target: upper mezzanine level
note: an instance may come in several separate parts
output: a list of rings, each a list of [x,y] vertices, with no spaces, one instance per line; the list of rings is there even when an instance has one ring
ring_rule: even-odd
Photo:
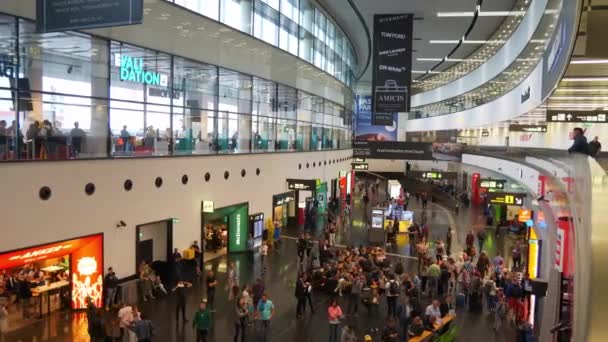
[[[335,77],[348,68],[346,61],[339,60],[333,50],[331,59],[320,59],[322,71],[266,43],[265,39],[274,31],[278,37],[284,37],[285,31],[269,25],[260,10],[275,4],[287,12],[286,1],[266,4],[259,1],[251,4],[250,26],[254,34],[256,25],[265,37],[250,38],[230,28],[235,25],[234,16],[225,16],[230,22],[224,24],[210,20],[181,6],[208,5],[209,1],[182,1],[179,6],[161,0],[145,2],[144,25],[95,30],[91,34],[80,32],[37,34],[33,21],[8,15],[2,17],[0,41],[4,48],[3,64],[12,68],[13,75],[0,78],[3,145],[2,160],[39,159],[100,158],[123,156],[141,156],[308,151],[350,148],[350,113],[352,106],[352,92]],[[313,13],[311,20],[330,32],[325,35],[326,43],[338,33],[340,42],[332,41],[331,48],[339,47],[346,56],[352,52],[343,35],[318,9],[311,7],[302,13]],[[8,3],[5,10],[23,15],[32,10],[29,6]],[[150,75],[151,79],[129,79],[122,74],[130,68]],[[304,46],[292,36],[282,40],[297,51]],[[313,43],[313,56],[328,55],[329,44],[322,45],[324,53]],[[232,11],[231,1],[220,1],[217,6]],[[201,42],[199,49],[183,50],[193,41]],[[239,72],[229,68],[235,65],[248,73]],[[333,73],[325,72],[333,63]],[[125,37],[124,41],[111,38],[116,36]],[[223,49],[225,45],[235,46],[229,50]],[[210,60],[215,64],[200,62]],[[251,62],[251,68],[243,68]]]

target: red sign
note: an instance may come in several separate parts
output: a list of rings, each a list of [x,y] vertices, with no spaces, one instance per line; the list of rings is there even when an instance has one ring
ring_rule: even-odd
[[[521,222],[526,222],[532,218],[532,214],[531,210],[521,209],[520,209],[518,213],[518,221]]]

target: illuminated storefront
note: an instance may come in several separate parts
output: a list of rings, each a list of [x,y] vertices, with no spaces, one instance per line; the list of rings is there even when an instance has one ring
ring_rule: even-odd
[[[25,270],[41,270],[41,277],[37,275],[28,280],[32,283],[31,293],[40,300],[39,313],[41,316],[45,308],[47,313],[52,313],[50,297],[69,290],[70,296],[70,308],[75,309],[86,309],[88,297],[97,307],[101,307],[103,303],[103,234],[98,234],[72,239],[6,252],[0,254],[0,270],[6,270],[9,275],[17,275]],[[46,300],[47,306],[43,308],[42,301]]]

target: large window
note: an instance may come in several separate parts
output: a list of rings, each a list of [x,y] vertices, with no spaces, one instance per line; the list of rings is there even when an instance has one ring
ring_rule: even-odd
[[[251,0],[220,0],[220,21],[243,32],[250,34],[252,33],[251,28],[251,16],[253,8]]]
[[[256,0],[255,4],[254,21],[254,36],[266,42],[275,46],[278,46],[279,12],[268,5],[259,0]]]
[[[219,12],[219,0],[174,0],[175,4],[179,5],[201,14],[215,20],[218,20]]]
[[[174,155],[317,150],[350,146],[349,123],[344,125],[344,108],[323,99],[281,84],[199,62],[119,42],[105,40],[77,32],[37,33],[34,22],[0,15],[0,135],[0,161],[23,159],[49,160],[58,159],[159,156]],[[298,44],[298,31],[313,43],[314,35],[295,24],[294,18],[300,21],[307,16],[294,11],[297,1],[259,1],[255,5],[262,9],[258,20],[266,20],[266,12],[282,21],[281,28],[273,24],[280,47],[295,54],[302,44]],[[337,56],[321,41],[317,51],[324,51],[321,61],[328,67]],[[176,3],[190,7],[204,3],[184,0]],[[308,55],[314,59],[314,47],[311,43]],[[307,13],[314,13],[314,7],[310,7]],[[241,0],[239,6],[248,2]]]

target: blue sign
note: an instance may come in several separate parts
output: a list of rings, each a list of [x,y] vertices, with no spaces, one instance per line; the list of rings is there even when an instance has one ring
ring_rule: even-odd
[[[38,0],[36,18],[38,32],[51,32],[75,30],[89,29],[105,27],[139,24],[143,22],[143,0],[58,0]]]
[[[393,124],[390,126],[382,126],[372,125],[372,96],[365,95],[367,96],[357,96],[357,115],[355,136],[355,140],[376,141],[397,141],[398,125],[398,113],[392,113],[392,120]]]

